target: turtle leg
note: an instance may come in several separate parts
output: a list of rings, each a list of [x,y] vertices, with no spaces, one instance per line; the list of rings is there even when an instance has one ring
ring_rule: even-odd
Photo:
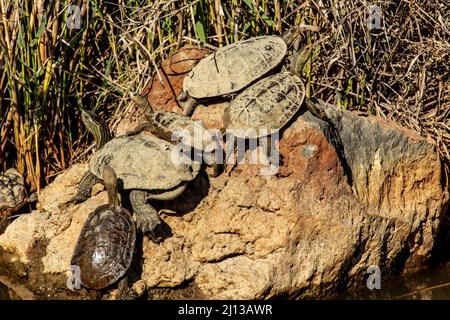
[[[131,280],[127,273],[119,282],[118,285],[118,300],[135,300],[140,297],[137,294],[130,285],[131,284]]]
[[[84,201],[88,199],[90,196],[92,187],[97,183],[101,181],[101,180],[94,175],[94,174],[89,171],[84,174],[79,184],[77,193],[69,202],[79,203]]]
[[[216,162],[212,165],[213,169],[213,172],[212,177],[214,177],[214,178],[219,176],[222,170],[222,165]]]
[[[152,196],[147,191],[141,190],[132,190],[130,193],[130,200],[133,210],[136,215],[136,220],[137,226],[143,234],[147,234],[154,242],[159,242],[163,240],[163,236],[161,236],[162,222],[158,215],[158,213],[151,205],[147,203],[147,199]]]
[[[329,123],[332,124],[332,122],[328,117],[323,109],[319,107],[320,105],[320,103],[314,99],[309,98],[305,98],[305,103],[307,110],[311,112],[312,114],[320,119]]]
[[[224,163],[223,137],[223,133],[218,135],[216,133],[214,140],[215,138],[215,144],[213,149],[209,151],[205,150],[202,151],[203,155],[203,160],[207,165],[212,167],[213,168],[213,172],[212,177],[217,177],[221,173]]]
[[[216,177],[220,175],[222,167],[221,163],[220,165],[221,160],[218,161],[215,152],[209,152],[208,154],[204,154],[203,157],[203,161],[209,166],[213,168],[213,170],[212,177]]]
[[[132,136],[137,135],[143,131],[150,131],[153,127],[150,123],[146,122],[138,125],[135,129],[128,131],[123,135],[127,137],[129,136]]]
[[[198,102],[196,99],[189,96],[185,99],[187,100],[182,104],[183,110],[183,114],[187,116],[191,116],[195,110],[195,109],[199,103]]]

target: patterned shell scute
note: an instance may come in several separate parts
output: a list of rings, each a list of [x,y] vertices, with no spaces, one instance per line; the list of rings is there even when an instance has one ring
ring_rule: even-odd
[[[197,121],[187,116],[174,112],[156,111],[150,115],[152,119],[152,121],[159,129],[167,132],[167,139],[173,142],[182,141],[185,145],[201,150],[207,150],[214,147],[214,138],[210,131],[205,128],[200,121]]]
[[[6,171],[0,175],[0,211],[5,209],[12,208],[17,206],[25,200],[26,194],[24,182],[24,179],[16,169],[11,168]]]
[[[130,213],[126,210],[122,208],[108,205],[104,205],[97,208],[87,219],[80,233],[78,241],[71,260],[71,266],[79,266],[81,284],[86,287],[92,289],[102,289],[116,282],[126,273],[132,262],[136,238],[136,227],[133,219]]]
[[[239,94],[224,111],[223,119],[225,128],[238,138],[258,138],[269,134],[274,131],[281,129],[296,113],[302,105],[305,95],[305,88],[301,79],[297,76],[289,72],[283,72],[266,78],[259,81]]]
[[[285,57],[287,50],[287,45],[280,37],[274,36],[263,36],[252,38],[234,43],[221,48],[214,53],[206,57],[199,62],[185,78],[183,84],[183,90],[191,96],[195,98],[204,98],[220,96],[236,92],[241,90],[260,78],[279,65]]]
[[[188,156],[178,151],[176,147],[170,143],[155,137],[142,135],[127,137],[119,137],[112,140],[107,143],[98,151],[92,157],[90,163],[90,171],[101,179],[104,166],[108,165],[113,168],[117,176],[119,184],[123,182],[122,189],[166,190],[173,188],[184,182],[190,181],[194,179],[200,170],[200,164],[191,160]]]

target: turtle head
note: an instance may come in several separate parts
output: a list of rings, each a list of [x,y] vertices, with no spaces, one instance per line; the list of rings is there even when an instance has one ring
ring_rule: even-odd
[[[103,167],[103,180],[107,190],[108,200],[108,204],[111,206],[120,206],[120,203],[118,195],[117,184],[117,177],[115,172],[113,168],[107,165]]]
[[[315,42],[314,44],[308,44],[305,46],[297,53],[292,57],[291,66],[290,68],[292,73],[297,74],[295,75],[301,76],[303,68],[307,61],[308,61],[315,46]]]
[[[135,104],[136,106],[140,111],[142,111],[146,114],[150,114],[154,111],[149,101],[143,96],[137,93],[133,92],[129,94],[131,99]]]
[[[96,141],[96,146],[97,150],[99,149],[107,142],[111,139],[110,131],[107,125],[98,115],[91,111],[80,108],[81,112],[81,117],[83,122],[87,129],[94,137]]]
[[[304,29],[298,26],[294,26],[290,28],[283,33],[282,38],[288,47],[291,47],[301,34],[303,30]]]
[[[98,115],[91,111],[80,108],[81,112],[81,117],[84,124],[88,130],[92,133],[92,127],[96,125],[101,122],[101,118]]]

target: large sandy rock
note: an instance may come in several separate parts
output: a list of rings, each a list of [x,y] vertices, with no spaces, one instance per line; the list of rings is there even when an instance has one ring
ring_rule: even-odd
[[[276,175],[261,175],[262,165],[240,164],[229,175],[225,173],[216,178],[200,175],[182,197],[172,202],[159,202],[156,207],[167,210],[160,215],[172,230],[173,236],[157,245],[144,236],[142,247],[137,253],[142,259],[142,280],[152,298],[212,298],[255,299],[275,297],[323,297],[345,288],[364,284],[367,268],[373,265],[379,266],[384,276],[398,272],[410,272],[423,268],[429,259],[447,206],[448,194],[441,181],[442,168],[434,145],[410,131],[378,118],[362,118],[350,113],[327,108],[327,112],[334,123],[334,129],[305,112],[283,134],[279,147],[283,160]],[[73,293],[65,288],[66,274],[79,232],[89,213],[106,201],[106,194],[102,190],[84,203],[61,210],[58,205],[74,194],[76,186],[87,166],[81,163],[63,173],[40,194],[39,210],[17,218],[0,237],[0,272],[23,282],[32,292],[48,294],[52,297],[89,297],[85,290]],[[207,118],[208,107],[200,111],[199,118]]]

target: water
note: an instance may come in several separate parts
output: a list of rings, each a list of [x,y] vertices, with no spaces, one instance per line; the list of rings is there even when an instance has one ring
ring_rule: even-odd
[[[398,299],[419,300],[450,300],[450,263],[409,277],[398,277],[387,279],[381,279],[381,289],[371,291],[365,287],[354,293],[341,294],[332,298],[334,299]],[[0,300],[9,300],[20,298],[13,293],[11,295],[7,286],[0,281]]]
[[[340,299],[381,299],[416,300],[450,300],[450,263],[446,265],[442,265],[426,271],[421,272],[411,276],[405,277],[398,277],[387,279],[381,278],[381,289],[371,291],[365,287],[352,294],[348,293],[339,295],[333,298]]]

